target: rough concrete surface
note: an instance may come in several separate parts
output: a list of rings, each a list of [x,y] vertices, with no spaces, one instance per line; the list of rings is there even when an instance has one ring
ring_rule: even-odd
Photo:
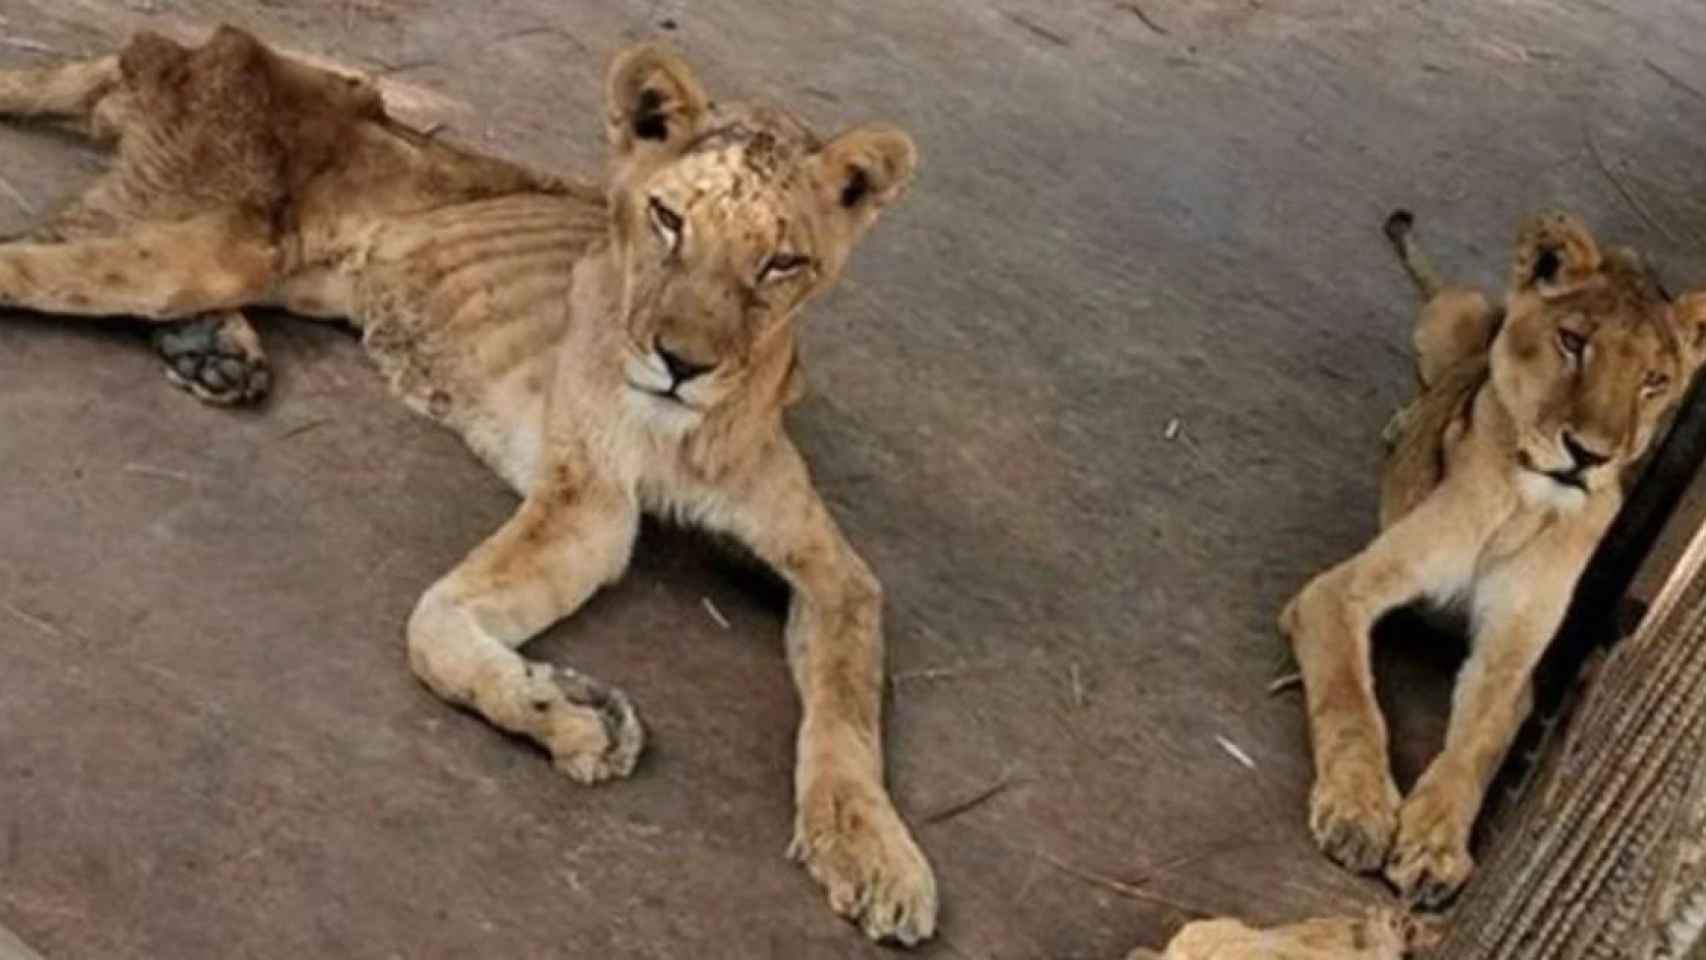
[[[381,72],[457,139],[554,169],[597,171],[601,63],[625,41],[667,35],[722,97],[763,96],[792,105],[823,127],[882,117],[910,129],[925,161],[916,189],[874,232],[839,289],[811,311],[806,360],[814,391],[791,422],[841,520],[889,588],[890,778],[938,869],[945,899],[942,936],[923,957],[1108,959],[1164,940],[1194,915],[1232,913],[1259,925],[1363,909],[1386,895],[1318,857],[1303,825],[1309,763],[1297,695],[1265,692],[1285,663],[1272,620],[1290,591],[1373,532],[1378,431],[1407,391],[1411,293],[1378,238],[1388,208],[1409,205],[1449,273],[1491,283],[1520,216],[1559,203],[1658,257],[1674,287],[1706,283],[1706,10],[1695,1],[1209,0],[922,2],[687,0],[0,0],[0,65],[107,51],[138,27],[193,32],[228,19],[281,44]],[[50,958],[869,957],[882,953],[832,916],[807,876],[786,862],[795,703],[780,656],[781,605],[690,535],[651,531],[628,578],[539,643],[547,658],[583,667],[633,693],[652,730],[635,778],[590,791],[565,782],[538,753],[430,697],[406,671],[400,629],[416,595],[507,516],[513,498],[450,437],[387,398],[346,332],[283,318],[262,319],[278,386],[259,411],[211,410],[169,388],[134,329],[9,315],[0,319],[0,922]],[[0,131],[0,227],[17,227],[98,170],[98,156],[61,138]],[[1453,652],[1409,649],[1382,655],[1403,781],[1439,742]]]

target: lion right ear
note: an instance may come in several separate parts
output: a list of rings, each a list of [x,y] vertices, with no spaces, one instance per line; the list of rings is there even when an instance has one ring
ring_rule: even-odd
[[[622,160],[643,152],[662,151],[673,153],[699,132],[709,112],[709,100],[690,68],[675,54],[658,44],[644,44],[624,50],[612,63],[606,77],[607,136],[614,155]]]
[[[1578,217],[1554,211],[1528,220],[1520,232],[1513,258],[1511,280],[1512,290],[1534,290],[1544,297],[1567,293],[1581,288],[1599,275],[1604,261],[1597,244],[1588,228]]]

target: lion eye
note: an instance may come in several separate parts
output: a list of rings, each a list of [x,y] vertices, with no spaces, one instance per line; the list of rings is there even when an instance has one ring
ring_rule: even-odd
[[[674,251],[679,245],[684,224],[681,216],[664,204],[654,196],[649,202],[648,209],[651,222],[655,231],[670,250]]]
[[[803,255],[790,253],[777,253],[766,260],[759,273],[758,283],[762,284],[771,280],[778,279],[797,273],[809,265],[811,261],[809,257]]]
[[[1587,344],[1587,338],[1581,334],[1567,329],[1559,329],[1557,336],[1558,348],[1567,358],[1575,362],[1580,361]]]
[[[1670,377],[1662,372],[1650,371],[1644,377],[1642,383],[1642,391],[1644,395],[1651,396],[1658,394],[1668,389],[1670,382]]]

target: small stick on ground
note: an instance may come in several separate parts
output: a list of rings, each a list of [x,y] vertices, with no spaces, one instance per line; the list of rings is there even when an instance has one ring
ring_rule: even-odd
[[[0,37],[0,44],[11,48],[32,52],[59,56],[63,56],[59,50],[45,43],[24,37]]]
[[[730,623],[709,597],[702,597],[702,605],[710,617],[718,626],[724,630],[728,630],[732,627]]]
[[[926,668],[898,673],[891,676],[890,681],[891,685],[897,687],[906,682],[933,681],[953,678],[964,675],[991,671],[999,668],[986,665],[967,665],[963,666]]]
[[[0,174],[0,190],[6,193],[26,214],[33,216],[37,213],[36,208],[10,180]]]
[[[1125,898],[1167,907],[1176,910],[1192,919],[1206,919],[1212,915],[1208,912],[1144,890],[1132,884],[1089,871],[1057,859],[1050,855],[1039,851],[1035,853],[1037,857],[1063,873],[1085,882],[1102,888]]]
[[[926,815],[922,819],[922,823],[928,825],[944,822],[959,816],[999,796],[1018,783],[1010,772],[1004,772],[997,781],[966,798],[952,803],[940,810]]]
[[[1276,678],[1268,684],[1266,690],[1270,696],[1302,685],[1303,681],[1301,672],[1292,672]]]
[[[1702,100],[1706,100],[1706,92],[1690,84],[1650,59],[1643,60],[1647,66],[1662,77],[1669,81],[1680,89]]]
[[[1087,703],[1086,689],[1082,681],[1081,672],[1078,664],[1074,663],[1070,666],[1069,674],[1072,687],[1074,705],[1079,709],[1083,709]]]
[[[66,639],[67,635],[62,630],[45,620],[30,614],[8,601],[0,601],[0,606],[18,619],[38,629],[43,633],[56,639]]]
[[[1256,765],[1253,759],[1240,747],[1229,739],[1220,735],[1216,735],[1215,739],[1221,748],[1238,763],[1250,770],[1256,770]]]
[[[309,421],[294,427],[283,433],[279,438],[280,442],[289,440],[312,431],[326,425],[332,421],[328,417]]]
[[[1027,18],[1014,13],[1003,11],[1003,16],[1010,21],[1038,37],[1059,47],[1070,47],[1070,41],[1062,35],[1046,28]]]
[[[1123,2],[1116,5],[1137,17],[1145,26],[1158,35],[1163,36],[1169,35],[1169,31],[1164,28],[1151,18],[1143,8],[1134,2]]]
[[[1680,243],[1677,237],[1651,214],[1606,161],[1590,128],[1584,126],[1584,133],[1590,152],[1602,173],[1634,211],[1651,227],[1663,235],[1673,243]]]
[[[197,478],[193,475],[178,471],[136,463],[128,463],[120,469],[125,473],[164,479],[170,479],[188,483],[195,483]]]

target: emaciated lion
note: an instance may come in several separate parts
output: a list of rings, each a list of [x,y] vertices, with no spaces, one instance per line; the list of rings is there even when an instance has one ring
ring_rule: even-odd
[[[642,727],[627,696],[574,670],[522,658],[518,648],[624,573],[643,512],[668,515],[732,536],[778,572],[794,591],[785,633],[788,659],[801,699],[793,853],[825,888],[835,911],[858,920],[868,935],[912,944],[932,936],[938,904],[933,873],[885,791],[880,730],[883,598],[878,582],[838,529],[783,427],[782,412],[803,390],[794,320],[805,303],[831,286],[878,213],[901,196],[915,169],[915,147],[899,129],[867,124],[824,141],[782,111],[760,108],[717,111],[684,62],[654,45],[627,50],[607,71],[608,171],[602,188],[584,187],[447,145],[389,118],[374,85],[274,53],[245,33],[224,27],[197,49],[144,33],[114,57],[0,74],[0,114],[59,122],[116,148],[113,168],[47,223],[0,246],[0,305],[69,316],[128,316],[154,322],[173,377],[208,400],[239,401],[265,390],[266,364],[242,308],[263,305],[355,324],[370,355],[404,403],[451,428],[524,498],[514,517],[422,596],[406,628],[409,664],[436,694],[548,749],[559,771],[587,783],[630,774],[642,747]]]

